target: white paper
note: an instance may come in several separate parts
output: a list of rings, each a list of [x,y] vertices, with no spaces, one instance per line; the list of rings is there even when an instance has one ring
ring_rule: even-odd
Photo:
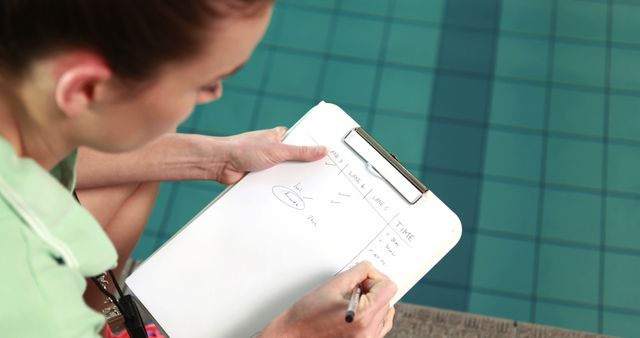
[[[462,233],[458,217],[430,191],[413,206],[408,203],[382,179],[368,169],[366,164],[343,143],[344,136],[358,124],[337,106],[322,102],[308,113],[290,131],[285,142],[300,145],[326,145],[329,149],[328,157],[312,163],[285,163],[266,170],[249,174],[210,205],[142,265],[127,281],[128,286],[171,337],[250,337],[256,334],[274,318],[306,293],[338,273],[364,260],[368,260],[397,283],[399,288],[394,303],[424,276],[458,241]]]

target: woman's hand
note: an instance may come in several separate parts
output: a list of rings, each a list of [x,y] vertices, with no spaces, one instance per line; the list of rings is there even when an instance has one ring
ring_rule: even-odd
[[[368,262],[362,262],[353,268],[338,275],[320,287],[309,293],[269,324],[261,334],[261,338],[282,337],[332,337],[383,337],[391,330],[395,311],[390,305],[390,301],[397,291],[397,287],[390,279],[379,272]],[[345,322],[345,313],[353,290],[357,284],[361,284],[363,288],[363,293],[357,308],[355,317],[353,322],[349,323]]]
[[[229,137],[225,140],[227,142],[226,153],[226,161],[219,175],[216,180],[224,184],[233,184],[242,178],[247,172],[260,170],[268,168],[285,161],[314,161],[323,158],[326,154],[326,147],[313,147],[286,145],[282,143],[282,139],[288,128],[282,127],[278,127],[272,129],[248,132]]]

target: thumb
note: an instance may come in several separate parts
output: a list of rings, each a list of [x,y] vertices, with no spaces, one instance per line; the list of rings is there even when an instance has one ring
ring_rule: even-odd
[[[326,155],[327,151],[324,146],[294,146],[296,145],[281,144],[282,152],[284,155],[284,160],[293,161],[302,161],[306,162],[318,160],[322,158]]]

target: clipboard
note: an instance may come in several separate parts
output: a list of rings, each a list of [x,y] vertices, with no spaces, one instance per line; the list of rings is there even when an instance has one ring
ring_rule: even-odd
[[[171,337],[254,337],[274,318],[304,295],[336,274],[348,269],[366,259],[396,282],[399,291],[391,302],[396,302],[454,247],[461,237],[462,228],[458,217],[441,201],[339,107],[329,103],[321,102],[299,120],[287,133],[283,142],[298,145],[325,145],[330,150],[324,159],[311,163],[287,162],[266,170],[251,173],[222,193],[141,265],[126,281],[131,291]]]

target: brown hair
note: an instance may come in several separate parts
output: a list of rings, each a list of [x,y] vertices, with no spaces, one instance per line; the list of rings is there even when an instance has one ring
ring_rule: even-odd
[[[125,79],[143,79],[151,75],[163,63],[183,59],[199,50],[202,34],[210,23],[217,18],[235,15],[251,16],[274,0],[0,0],[0,70],[17,77],[21,77],[33,60],[47,53],[66,48],[85,48],[96,52],[103,56],[117,75]]]

